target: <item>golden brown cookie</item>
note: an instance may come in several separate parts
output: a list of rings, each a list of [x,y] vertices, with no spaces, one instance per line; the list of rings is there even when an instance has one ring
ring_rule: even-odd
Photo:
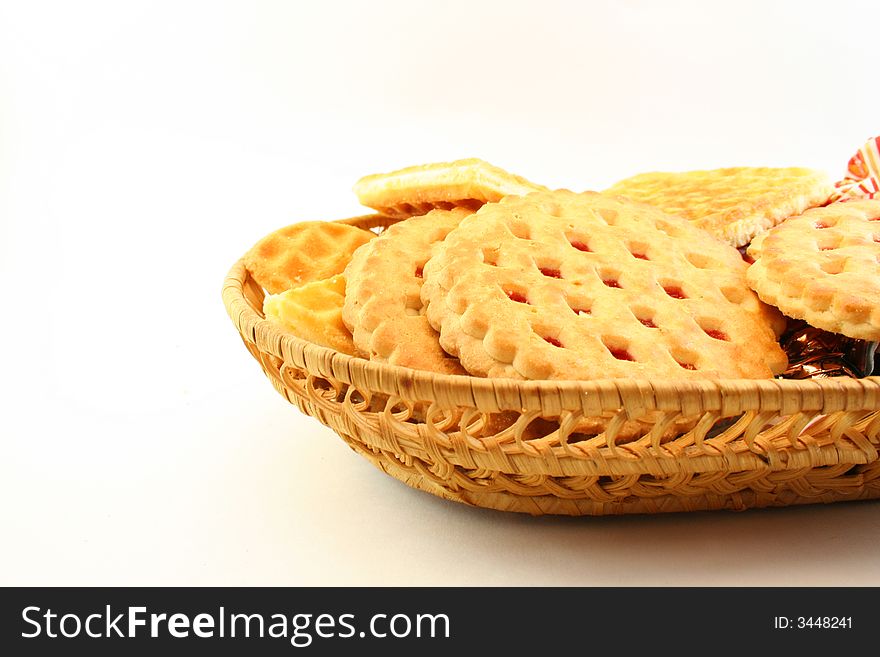
[[[802,215],[788,220],[765,234],[747,253],[756,261],[748,270],[748,282],[766,303],[776,306],[788,316],[806,321],[815,327],[854,338],[873,341],[880,340],[880,200],[863,200],[835,203],[826,207],[809,210]]]
[[[261,239],[244,256],[245,265],[256,281],[270,294],[276,294],[310,282],[326,279],[341,273],[358,247],[375,237],[374,233],[347,224],[321,221],[300,222],[278,230]]]
[[[434,210],[426,215],[409,219],[391,226],[375,239],[358,249],[345,271],[348,286],[343,311],[343,319],[353,334],[354,344],[371,359],[411,368],[450,374],[464,374],[458,362],[440,348],[437,334],[425,319],[420,294],[424,265],[436,247],[461,220],[471,213],[459,207],[453,210]]]
[[[278,323],[292,333],[308,341],[351,355],[356,353],[351,334],[342,321],[342,309],[345,297],[346,282],[342,275],[337,275],[331,278],[319,281],[314,281],[293,289],[265,297],[263,307],[266,317]]]
[[[777,311],[761,303],[744,279],[747,266],[736,249],[719,241],[679,217],[667,215],[654,208],[590,192],[579,194],[563,190],[509,198],[483,207],[451,231],[424,268],[423,298],[431,325],[441,333],[440,342],[471,374],[524,379],[675,378],[768,378],[784,370],[787,360],[776,339],[785,325]]]
[[[409,167],[388,173],[368,175],[362,178],[355,184],[354,190],[362,204],[375,209],[386,216],[403,218],[425,214],[433,209],[450,209],[460,207],[473,211],[485,203],[497,201],[507,195],[522,195],[546,188],[475,158],[450,162],[436,163]]]
[[[738,247],[748,244],[753,237],[790,217],[827,202],[834,189],[830,179],[822,172],[804,168],[736,167],[675,173],[660,172],[644,173],[619,181],[603,193],[610,195],[621,195],[635,201],[647,203],[668,213],[682,216],[724,241]]]

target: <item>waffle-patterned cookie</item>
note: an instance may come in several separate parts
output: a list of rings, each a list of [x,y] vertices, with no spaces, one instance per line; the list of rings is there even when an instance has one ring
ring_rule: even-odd
[[[341,274],[328,279],[311,282],[299,287],[277,294],[265,296],[263,308],[266,317],[282,325],[285,329],[306,340],[351,355],[356,353],[351,334],[342,321],[342,308],[345,297],[345,279]]]
[[[355,184],[354,190],[362,204],[375,209],[386,216],[403,218],[425,214],[433,209],[449,209],[460,207],[474,211],[487,202],[495,202],[507,195],[522,195],[547,188],[510,173],[479,159],[472,158],[457,161],[414,166],[388,173],[368,175],[362,178]]]
[[[825,173],[805,168],[771,168],[735,167],[678,173],[653,172],[641,174],[619,181],[603,193],[613,195],[623,195],[633,200],[650,204],[668,213],[682,216],[724,241],[738,247],[747,244],[755,236],[788,218],[825,203],[835,189]]]
[[[311,221],[298,223],[278,230],[264,237],[251,248],[244,257],[245,265],[256,281],[272,295],[310,282],[326,279],[341,273],[358,247],[375,237],[374,233],[353,226],[334,222]]]
[[[426,215],[409,219],[391,226],[374,240],[359,248],[344,272],[348,285],[342,317],[353,334],[354,344],[371,359],[411,368],[450,374],[465,374],[459,363],[440,348],[437,333],[432,329],[424,315],[420,294],[424,265],[438,245],[461,220],[471,213],[466,209],[459,208],[452,210],[435,210]]]
[[[776,341],[785,325],[777,311],[761,303],[745,282],[746,265],[738,251],[683,220],[646,205],[635,204],[591,192],[577,194],[564,190],[509,198],[484,207],[449,233],[436,255],[425,265],[422,293],[430,323],[440,332],[440,344],[474,375],[528,379],[669,378],[766,378],[785,370],[786,357]]]
[[[810,325],[854,338],[873,341],[880,340],[880,199],[835,203],[826,207],[809,210],[802,215],[788,220],[765,235],[747,251],[756,262],[748,269],[748,282],[764,301],[777,307],[788,316],[807,321]]]

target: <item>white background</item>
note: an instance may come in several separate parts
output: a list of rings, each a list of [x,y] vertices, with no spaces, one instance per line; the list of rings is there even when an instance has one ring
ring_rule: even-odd
[[[600,518],[537,518],[468,508],[409,489],[350,451],[336,435],[282,400],[245,350],[221,303],[220,288],[228,268],[259,236],[295,221],[362,214],[350,187],[362,175],[419,163],[477,156],[550,187],[600,188],[636,172],[741,165],[797,165],[822,168],[838,179],[856,148],[880,130],[876,32],[880,15],[875,2],[442,2],[13,3],[0,5],[0,273],[2,277],[2,439],[0,461],[0,584],[91,585],[843,585],[880,584],[880,505],[872,502],[757,511]]]

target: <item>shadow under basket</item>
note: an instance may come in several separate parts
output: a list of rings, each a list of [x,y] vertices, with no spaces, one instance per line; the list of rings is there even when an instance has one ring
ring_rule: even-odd
[[[880,498],[880,376],[861,379],[676,381],[664,380],[525,381],[434,374],[355,358],[297,338],[262,316],[263,291],[239,260],[230,270],[223,287],[224,304],[246,347],[260,365],[277,391],[302,411],[334,430],[348,445],[386,473],[416,488],[450,500],[482,507],[535,514],[598,515],[753,508]],[[342,221],[378,231],[395,220],[375,215]]]

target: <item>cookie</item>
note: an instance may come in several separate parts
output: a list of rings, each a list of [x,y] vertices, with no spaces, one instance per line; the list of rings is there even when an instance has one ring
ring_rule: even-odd
[[[823,208],[812,209],[777,226],[749,248],[748,254],[756,261],[748,270],[748,282],[763,301],[777,307],[788,316],[803,320],[815,327],[854,338],[872,341],[880,340],[880,200],[860,200],[835,203]]]
[[[393,225],[376,238],[357,250],[344,273],[348,284],[342,316],[345,323],[352,332],[355,346],[372,360],[439,373],[464,374],[460,364],[440,348],[437,333],[432,329],[424,315],[420,294],[424,265],[436,247],[459,222],[471,213],[465,208],[451,210],[435,210]]]
[[[746,265],[737,250],[683,220],[646,205],[632,203],[591,192],[578,194],[565,190],[507,198],[482,208],[451,231],[424,268],[422,295],[430,324],[440,332],[440,344],[474,375],[523,379],[580,379],[623,378],[649,379],[768,378],[786,369],[786,358],[777,341],[785,323],[777,311],[763,304],[745,282]]]
[[[375,237],[374,233],[350,225],[334,222],[311,221],[299,223],[277,230],[258,241],[244,256],[245,265],[252,275],[255,281],[271,294],[276,294],[302,285],[309,282],[326,279],[341,273],[358,247]]]
[[[299,287],[265,297],[263,307],[266,318],[275,321],[288,331],[305,340],[351,355],[356,353],[351,334],[342,321],[342,309],[345,297],[346,282],[342,275],[337,275],[328,279],[311,282]]]
[[[805,168],[771,168],[735,167],[731,168],[673,173],[657,172],[640,174],[617,182],[603,193],[610,195],[621,195],[635,201],[647,203],[668,213],[682,216],[720,239],[738,247],[748,244],[752,238],[788,218],[825,203],[835,189],[825,173]]]
[[[410,167],[388,173],[368,175],[360,179],[353,188],[362,205],[375,209],[386,216],[402,218],[426,214],[433,209],[451,209],[459,207],[474,211],[485,203],[497,201],[507,195],[523,195],[533,191],[548,189],[475,158],[438,163]]]

